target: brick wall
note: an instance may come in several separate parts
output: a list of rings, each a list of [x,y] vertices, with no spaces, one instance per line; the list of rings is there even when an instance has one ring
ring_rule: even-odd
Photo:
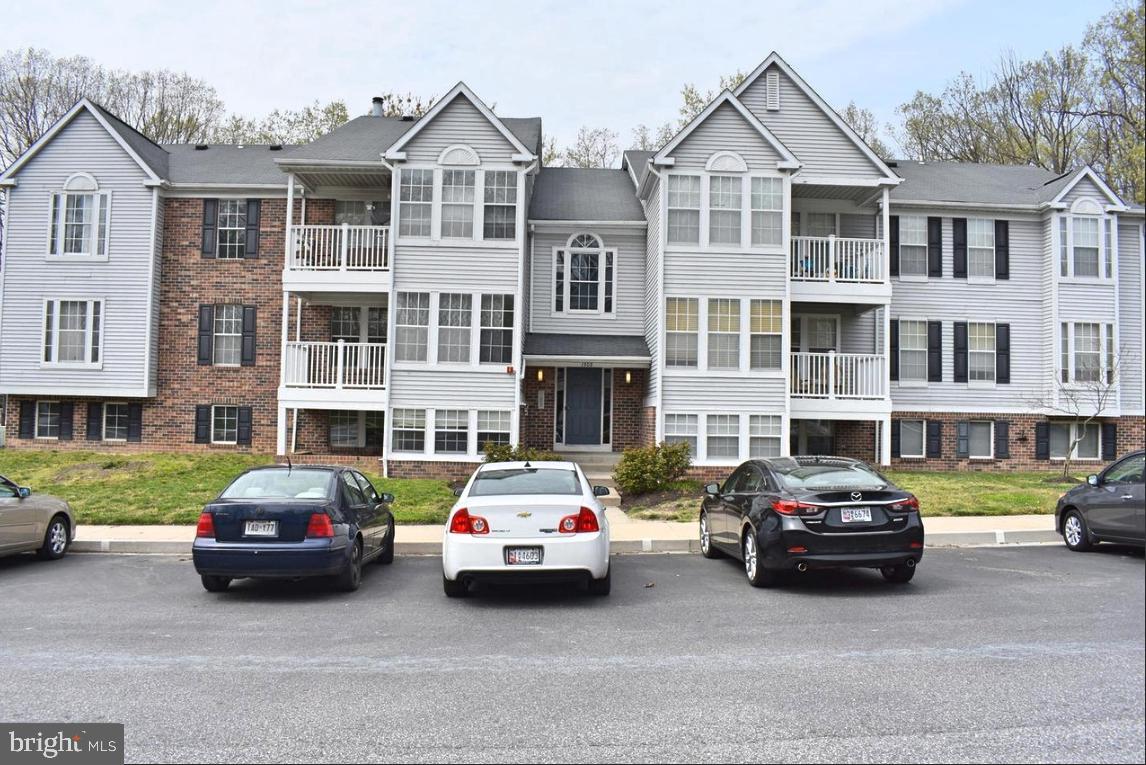
[[[647,384],[647,369],[612,369],[613,406],[612,411],[612,450],[617,452],[646,442],[646,413],[642,405]],[[523,406],[521,424],[521,441],[525,446],[542,449],[552,449],[554,445],[556,368],[551,367],[527,367],[523,383]],[[544,409],[538,409],[538,392],[544,392],[545,404]],[[625,372],[630,372],[631,382],[625,383]],[[544,379],[539,381],[536,374],[541,369]]]
[[[834,444],[836,455],[860,460],[870,463],[878,463],[878,458],[875,447],[876,443],[877,422],[872,421],[842,421],[835,421]]]
[[[656,440],[657,408],[651,407],[643,407],[641,411],[642,422],[641,437],[641,445],[653,445]]]
[[[644,414],[643,401],[646,393],[648,371],[644,369],[619,369],[613,369],[612,451],[616,452],[644,444]],[[631,382],[625,383],[626,371],[631,375]]]
[[[481,462],[458,462],[415,460],[388,460],[388,476],[395,478],[429,478],[440,479],[455,482],[465,482]]]
[[[555,408],[555,391],[556,369],[551,367],[527,367],[523,383],[523,392],[520,428],[520,440],[523,445],[532,448],[548,450],[552,449],[554,444]],[[544,408],[538,408],[539,393],[544,393]],[[539,381],[536,376],[540,369],[545,379]]]

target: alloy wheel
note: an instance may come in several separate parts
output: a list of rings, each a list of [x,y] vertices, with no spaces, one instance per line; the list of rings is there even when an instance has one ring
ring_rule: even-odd
[[[755,580],[757,571],[757,550],[755,540],[753,535],[750,531],[745,537],[744,546],[744,561],[746,573],[750,580]]]
[[[63,553],[67,544],[67,532],[64,525],[61,521],[57,521],[51,525],[49,533],[49,544],[51,551],[54,555],[59,555]]]
[[[701,549],[703,553],[707,554],[710,549],[710,534],[708,529],[707,518],[707,514],[702,514],[700,518],[700,539]]]
[[[1081,543],[1083,534],[1082,525],[1077,515],[1070,514],[1064,523],[1064,535],[1068,544],[1073,547],[1077,546]]]

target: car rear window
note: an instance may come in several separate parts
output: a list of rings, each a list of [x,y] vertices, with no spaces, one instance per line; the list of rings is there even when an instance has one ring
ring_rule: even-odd
[[[784,484],[790,488],[827,488],[831,487],[864,488],[882,488],[888,486],[887,481],[877,473],[863,466],[838,463],[800,464],[792,461],[784,464],[772,463],[773,470]]]
[[[537,468],[508,468],[502,469],[486,470],[479,472],[469,490],[469,496],[520,495],[540,495],[545,494],[576,495],[582,492],[575,472],[567,469]]]
[[[331,472],[323,470],[282,468],[251,471],[236,478],[219,496],[224,499],[263,499],[282,498],[305,499],[327,499]]]

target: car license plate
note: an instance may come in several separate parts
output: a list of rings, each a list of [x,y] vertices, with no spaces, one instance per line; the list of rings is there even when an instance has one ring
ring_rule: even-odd
[[[869,522],[872,520],[871,509],[868,507],[845,507],[841,509],[841,519],[844,523],[859,522]]]
[[[541,562],[542,551],[540,547],[511,547],[506,549],[506,561],[507,565],[539,565]]]
[[[273,537],[277,536],[277,521],[246,521],[244,528],[244,536]]]

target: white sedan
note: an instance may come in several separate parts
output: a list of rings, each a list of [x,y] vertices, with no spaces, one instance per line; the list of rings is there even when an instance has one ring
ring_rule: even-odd
[[[610,590],[609,532],[604,507],[596,497],[608,493],[608,488],[591,486],[578,465],[571,462],[505,462],[482,464],[470,478],[451,511],[443,537],[443,587],[447,597],[465,597],[470,581],[483,579],[528,578],[545,580],[570,579],[585,581],[591,593],[606,596]]]

